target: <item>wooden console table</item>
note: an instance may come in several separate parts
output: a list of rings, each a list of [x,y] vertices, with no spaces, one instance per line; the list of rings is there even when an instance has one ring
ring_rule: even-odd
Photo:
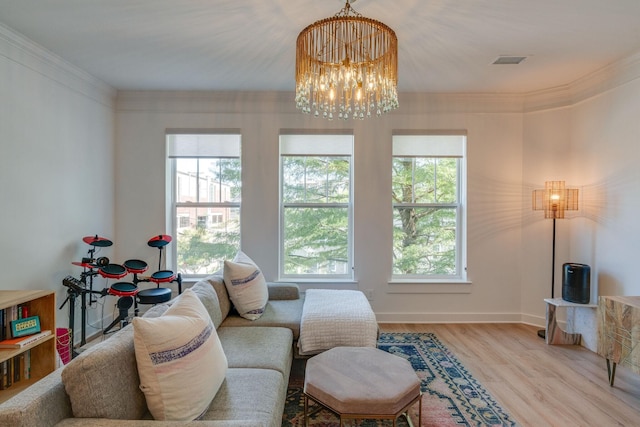
[[[640,373],[640,349],[638,345],[640,341],[640,296],[600,296],[598,303],[598,349],[597,353],[606,359],[610,387],[614,384],[616,366],[619,364],[629,368],[636,373]]]
[[[594,304],[583,304],[573,303],[560,298],[548,298],[544,300],[546,303],[546,318],[545,341],[548,344],[564,344],[579,345],[583,336],[579,333],[575,333],[574,321],[575,311],[582,308],[594,309],[598,306]],[[567,318],[567,328],[570,332],[562,330],[557,321],[556,308],[563,307],[569,311]]]

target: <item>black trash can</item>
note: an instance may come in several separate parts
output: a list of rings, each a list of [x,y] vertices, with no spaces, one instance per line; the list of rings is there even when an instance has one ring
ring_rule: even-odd
[[[565,263],[563,266],[563,274],[562,297],[564,300],[575,303],[584,304],[588,304],[590,301],[590,268],[587,264],[571,263]]]

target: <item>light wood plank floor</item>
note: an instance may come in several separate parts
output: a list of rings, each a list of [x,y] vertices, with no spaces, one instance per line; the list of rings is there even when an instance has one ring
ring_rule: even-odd
[[[617,368],[614,388],[609,386],[605,359],[580,346],[549,346],[536,334],[539,328],[518,324],[380,324],[380,332],[434,332],[439,340],[450,349],[471,373],[516,420],[522,426],[560,426],[564,427],[575,426],[640,426],[640,376],[622,367]]]

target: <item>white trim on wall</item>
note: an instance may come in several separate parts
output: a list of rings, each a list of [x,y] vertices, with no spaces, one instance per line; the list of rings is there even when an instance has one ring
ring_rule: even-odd
[[[111,109],[115,108],[117,90],[81,69],[77,67],[6,26],[0,23],[0,55],[27,68],[43,77],[51,80],[73,92],[79,93]]]
[[[376,312],[376,320],[381,323],[523,323],[523,315],[520,313],[446,313],[441,312],[421,313],[389,312]],[[544,319],[542,319],[542,324],[536,323],[535,326],[540,326],[544,327]]]

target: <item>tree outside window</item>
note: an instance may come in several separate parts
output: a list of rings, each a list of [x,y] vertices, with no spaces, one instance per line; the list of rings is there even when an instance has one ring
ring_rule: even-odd
[[[462,278],[461,211],[462,192],[461,187],[463,138],[459,136],[394,136],[394,155],[392,165],[393,247],[393,276],[397,278]],[[447,144],[452,145],[443,150]]]
[[[280,275],[284,278],[348,278],[352,278],[351,243],[352,236],[351,225],[351,157],[352,135],[281,135],[281,257]]]
[[[240,240],[241,167],[240,154],[240,135],[216,134],[173,134],[168,137],[172,176],[172,206],[173,230],[176,240],[174,264],[183,276],[202,276],[211,274],[222,268],[224,259],[232,259],[239,248]]]

